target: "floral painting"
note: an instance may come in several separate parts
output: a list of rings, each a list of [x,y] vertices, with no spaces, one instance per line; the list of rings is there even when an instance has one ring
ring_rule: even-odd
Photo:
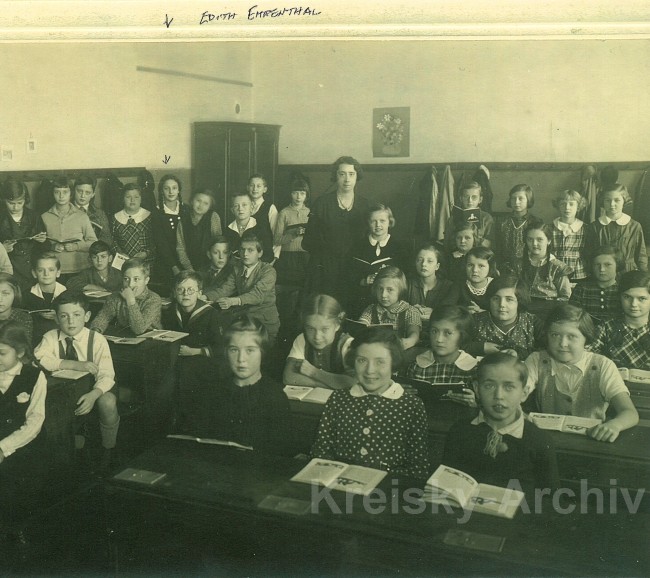
[[[391,107],[389,108],[375,108],[373,111],[373,138],[372,142],[373,150],[373,157],[410,157],[410,107]]]

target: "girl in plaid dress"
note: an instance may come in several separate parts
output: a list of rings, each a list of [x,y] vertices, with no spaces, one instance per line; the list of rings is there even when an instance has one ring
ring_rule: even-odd
[[[472,315],[466,308],[458,306],[442,306],[433,309],[430,320],[430,349],[416,357],[415,361],[408,366],[406,372],[406,376],[435,384],[465,383],[468,387],[463,394],[448,393],[446,397],[458,402],[475,406],[475,399],[471,386],[478,360],[462,349],[469,343],[475,330]]]
[[[576,215],[585,208],[587,203],[585,198],[577,192],[572,190],[566,190],[553,200],[553,205],[558,211],[560,216],[554,219],[551,231],[551,251],[557,258],[573,269],[571,280],[576,281],[586,278],[587,274],[583,255],[585,247],[586,238],[585,234],[586,228],[581,220]]]
[[[135,257],[151,261],[155,256],[155,246],[152,234],[151,212],[141,207],[142,193],[139,185],[132,183],[124,186],[123,197],[124,209],[115,214],[111,220],[111,225],[113,237],[114,250],[131,258]]]
[[[523,232],[529,222],[537,218],[528,212],[534,205],[534,195],[531,187],[525,184],[517,184],[510,191],[507,206],[512,209],[512,214],[499,223],[497,231],[497,253],[499,264],[511,263],[514,265],[522,260],[525,243],[523,236]]]
[[[605,355],[611,359],[618,367],[650,371],[650,272],[632,271],[624,274],[620,281],[620,296],[623,313],[622,318],[611,319],[598,326],[597,337],[591,347],[592,351]]]

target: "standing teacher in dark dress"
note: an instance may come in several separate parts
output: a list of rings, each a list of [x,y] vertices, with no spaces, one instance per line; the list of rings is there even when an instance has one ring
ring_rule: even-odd
[[[338,186],[336,191],[323,195],[314,201],[302,243],[302,248],[310,253],[310,262],[307,283],[307,291],[325,293],[334,297],[347,306],[346,268],[349,264],[349,255],[351,248],[357,240],[363,236],[366,230],[366,216],[370,205],[367,199],[355,193],[355,184],[363,178],[363,171],[358,161],[350,156],[342,156],[333,163],[332,180]]]

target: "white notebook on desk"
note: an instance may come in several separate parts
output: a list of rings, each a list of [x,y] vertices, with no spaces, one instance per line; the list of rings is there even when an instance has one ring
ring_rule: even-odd
[[[284,391],[288,399],[302,401],[310,403],[325,404],[333,392],[333,390],[324,388],[304,386],[286,385]]]

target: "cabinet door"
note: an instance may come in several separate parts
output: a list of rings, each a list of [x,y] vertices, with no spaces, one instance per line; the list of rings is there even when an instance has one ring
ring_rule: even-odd
[[[235,193],[246,192],[249,177],[254,172],[254,130],[250,127],[245,127],[237,126],[229,129],[229,160],[228,183],[228,197],[230,197]]]
[[[194,123],[193,154],[193,182],[192,191],[207,188],[213,192],[215,200],[215,208],[222,218],[228,219],[229,212],[225,212],[227,185],[227,150],[228,130],[224,127],[209,123]],[[184,193],[185,200],[189,198],[189,193]]]
[[[278,130],[274,128],[263,128],[256,128],[255,149],[255,172],[264,174],[267,180],[269,197],[273,200],[277,197],[276,188],[276,175],[278,159]]]

